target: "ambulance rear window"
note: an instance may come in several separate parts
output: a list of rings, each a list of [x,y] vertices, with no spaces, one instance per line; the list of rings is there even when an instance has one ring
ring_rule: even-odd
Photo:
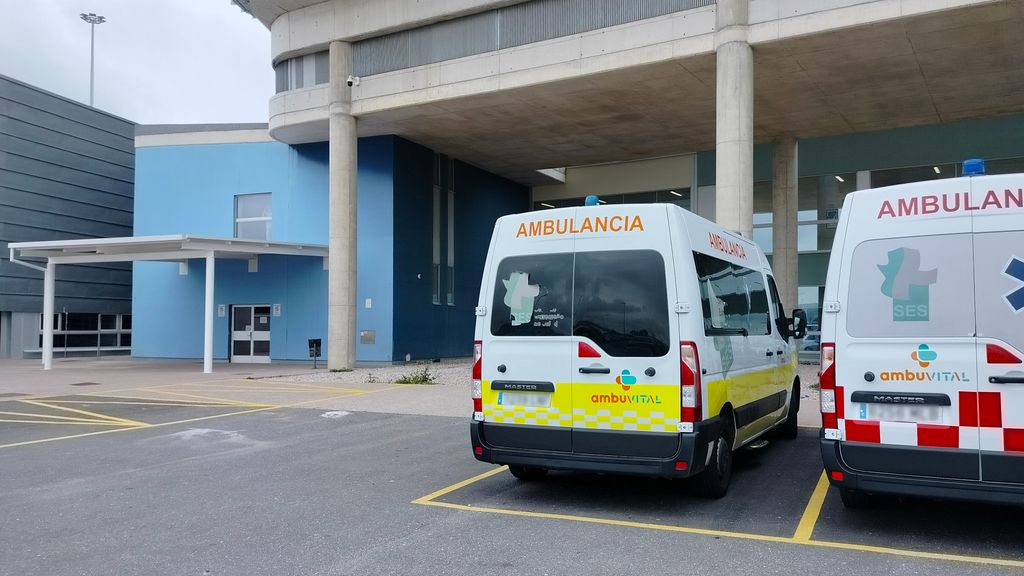
[[[617,357],[661,357],[668,353],[670,335],[665,266],[662,256],[652,249],[623,251],[581,252],[576,253],[573,335],[590,338],[607,354]]]
[[[573,257],[571,253],[508,257],[499,263],[491,314],[491,333],[496,336],[569,336],[571,327],[571,302]]]
[[[971,234],[937,234],[925,236],[871,240],[861,243],[854,249],[848,290],[849,308],[845,313],[847,332],[854,337],[960,337],[973,335],[975,331],[974,276],[971,270],[975,258]]]

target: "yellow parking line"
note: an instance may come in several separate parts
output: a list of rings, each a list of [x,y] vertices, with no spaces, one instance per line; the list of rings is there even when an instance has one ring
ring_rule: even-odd
[[[337,396],[298,402],[276,406],[265,406],[239,411],[168,422],[146,425],[144,429],[149,429],[214,419],[280,409],[296,407],[310,404],[316,402],[332,400],[343,396]],[[103,430],[94,432],[32,440],[0,445],[0,449],[10,448],[92,436],[143,429],[141,427],[126,427],[110,430]]]
[[[615,519],[475,506],[435,501],[435,499],[504,471],[508,467],[502,466],[444,488],[412,501],[413,504],[438,507],[472,512],[579,522],[729,538],[854,551],[914,558],[1017,568],[1024,568],[1024,561],[964,555],[929,552],[885,547],[809,539],[828,488],[828,481],[824,474],[820,477],[794,537],[773,536],[751,533],[726,531],[620,520]]]
[[[89,422],[110,422],[107,420],[99,420],[90,418],[70,417],[44,414],[20,412],[0,411],[0,415],[23,417],[39,418],[52,419],[62,421]]]
[[[804,511],[793,537],[795,541],[804,542],[809,541],[811,537],[822,508],[829,486],[829,482],[826,475],[823,471]]]
[[[231,404],[219,403],[208,403],[183,401],[175,400],[161,401],[157,400],[151,401],[131,401],[127,400],[123,401],[102,401],[80,400],[47,400],[47,404],[83,404],[92,405],[96,404],[101,405],[109,404],[114,405],[134,405],[157,406],[194,407],[231,407]]]
[[[454,491],[507,470],[507,466],[501,466],[486,472],[441,489],[413,501],[412,504],[425,504],[435,499]]]
[[[36,424],[59,425],[71,425],[94,426],[111,426],[135,428],[126,424],[117,422],[91,421],[54,421],[32,420],[8,419],[0,419],[0,423],[23,423]]]
[[[131,426],[148,426],[148,424],[143,422],[100,414],[83,410],[61,406],[56,406],[35,400],[18,400],[21,402],[33,405],[89,416],[103,421],[118,422]]]
[[[274,407],[274,405],[268,404],[247,402],[209,396],[192,394],[187,393],[163,390],[159,390],[148,388],[141,389],[142,390],[158,394],[163,394],[193,398],[210,401],[210,400],[223,403],[234,406],[265,407]]]

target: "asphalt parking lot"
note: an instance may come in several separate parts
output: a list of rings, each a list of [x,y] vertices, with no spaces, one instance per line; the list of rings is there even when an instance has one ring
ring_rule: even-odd
[[[1024,570],[1020,508],[893,500],[872,511],[845,511],[836,493],[822,485],[815,430],[804,429],[794,442],[775,441],[761,451],[739,453],[734,483],[727,498],[712,502],[689,496],[684,482],[557,472],[538,482],[520,483],[503,469],[476,462],[469,451],[467,419],[312,408],[334,398],[405,393],[388,385],[373,391],[281,382],[234,380],[117,391],[79,391],[59,396],[0,398],[0,574],[196,574],[638,574],[672,572],[779,574],[834,572],[846,574],[1014,574]]]

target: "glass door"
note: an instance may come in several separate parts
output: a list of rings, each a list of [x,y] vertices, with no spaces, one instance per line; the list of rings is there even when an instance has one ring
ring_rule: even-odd
[[[241,363],[270,363],[270,341],[271,307],[267,305],[233,305],[232,310],[231,335],[231,361]]]

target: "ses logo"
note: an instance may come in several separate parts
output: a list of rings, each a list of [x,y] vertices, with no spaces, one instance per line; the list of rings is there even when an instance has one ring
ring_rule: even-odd
[[[971,382],[966,372],[942,371],[924,371],[904,370],[902,371],[884,371],[879,374],[880,380],[885,381],[952,382]],[[927,368],[938,359],[938,353],[930,348],[927,344],[922,344],[909,354],[910,358],[922,368]]]
[[[662,404],[660,396],[656,394],[620,394],[615,393],[611,394],[593,394],[590,401],[595,404]],[[632,386],[636,384],[637,378],[631,374],[629,370],[622,370],[621,374],[615,378],[615,382],[621,387],[623,391],[629,391]]]
[[[937,280],[937,269],[922,270],[920,266],[921,254],[918,250],[907,248],[898,248],[888,252],[888,263],[877,265],[884,278],[880,291],[892,300],[893,321],[900,322],[928,321],[930,312],[929,289]]]

